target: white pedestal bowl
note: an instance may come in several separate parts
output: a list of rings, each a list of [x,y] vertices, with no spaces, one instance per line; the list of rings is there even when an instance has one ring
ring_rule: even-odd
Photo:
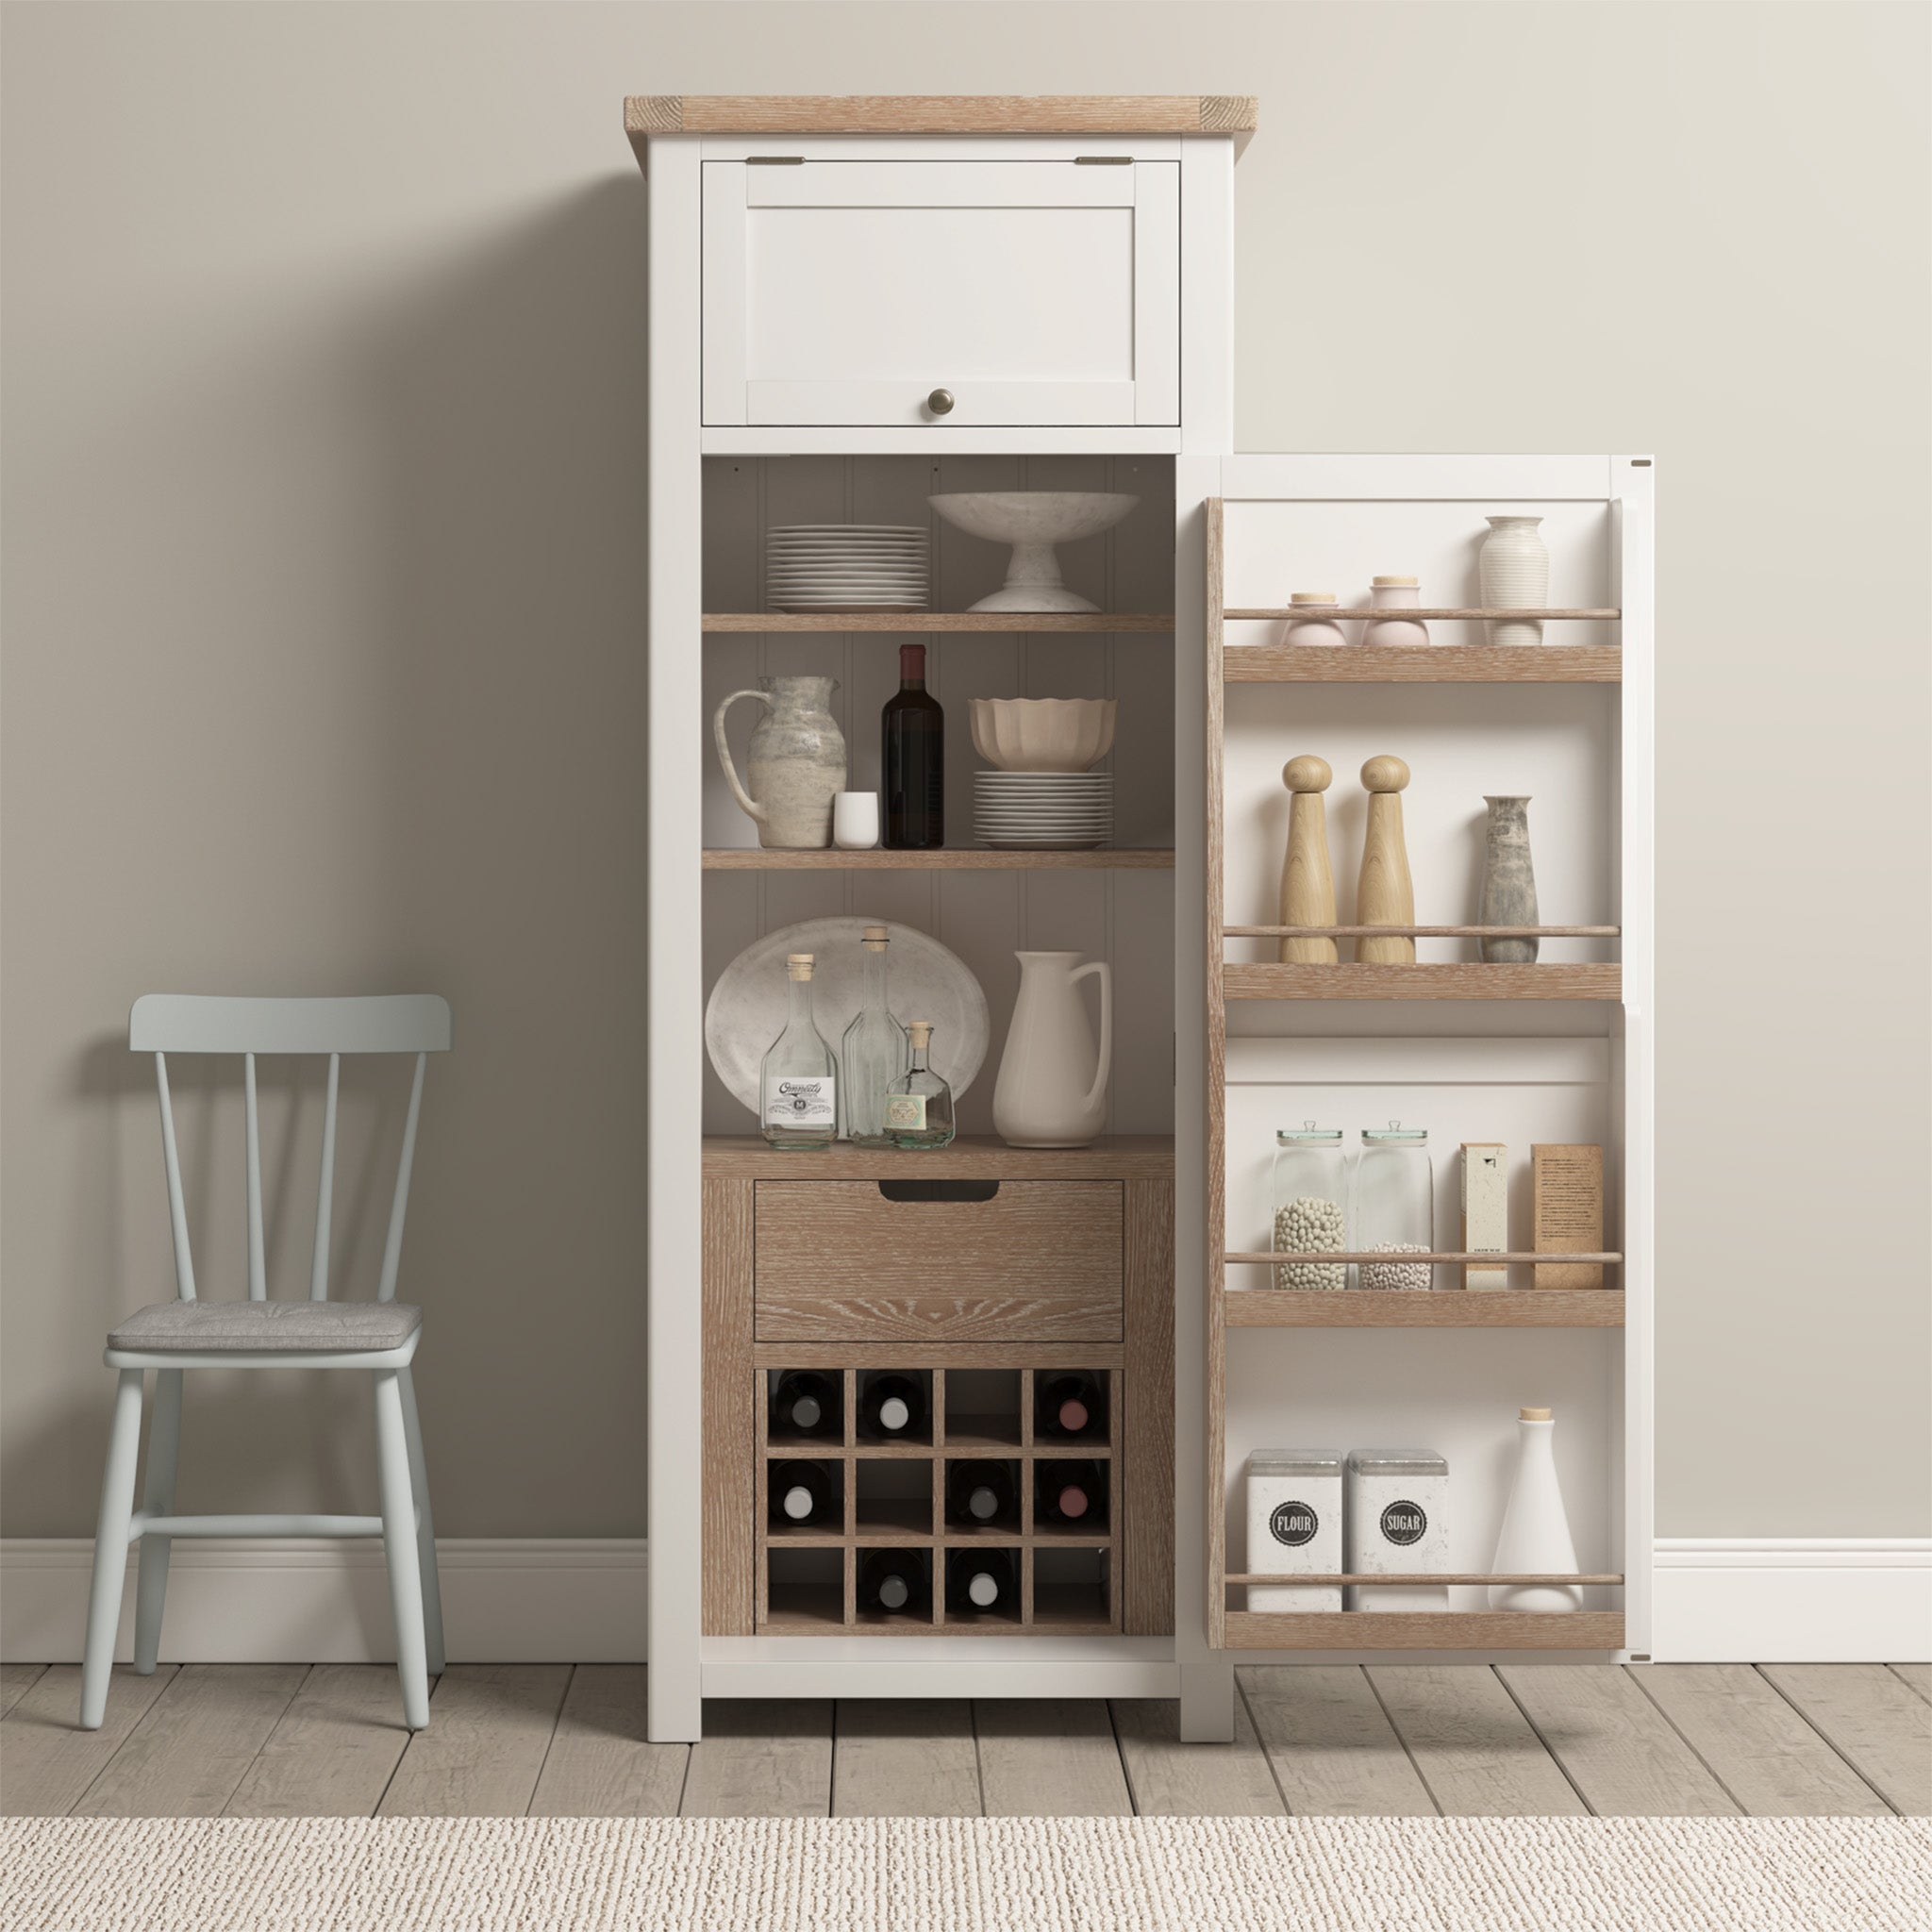
[[[1136,495],[1111,492],[1008,491],[941,493],[928,500],[944,521],[969,534],[1013,546],[1007,577],[1002,589],[969,607],[975,611],[1052,612],[1093,612],[1100,607],[1064,588],[1053,546],[1097,535],[1120,523],[1140,501]]]

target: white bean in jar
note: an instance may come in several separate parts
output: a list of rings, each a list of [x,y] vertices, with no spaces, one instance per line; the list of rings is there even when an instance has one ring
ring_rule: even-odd
[[[1340,1203],[1310,1195],[1301,1195],[1280,1208],[1275,1214],[1274,1246],[1276,1253],[1338,1253],[1346,1251],[1346,1216]],[[1346,1264],[1294,1262],[1275,1265],[1275,1288],[1292,1291],[1341,1291],[1346,1286]]]

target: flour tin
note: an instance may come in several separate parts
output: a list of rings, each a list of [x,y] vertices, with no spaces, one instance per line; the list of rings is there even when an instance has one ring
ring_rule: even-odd
[[[1251,1573],[1337,1574],[1342,1570],[1343,1457],[1338,1450],[1261,1449],[1250,1454],[1246,1463],[1247,1567]],[[1343,1604],[1341,1585],[1249,1585],[1246,1607],[1252,1611],[1339,1611]]]
[[[1346,1571],[1357,1574],[1439,1574],[1450,1570],[1446,1531],[1447,1465],[1444,1457],[1424,1450],[1351,1451],[1347,1458]],[[1349,1586],[1350,1609],[1371,1612],[1446,1611],[1450,1606],[1448,1586],[1421,1584],[1409,1588]]]

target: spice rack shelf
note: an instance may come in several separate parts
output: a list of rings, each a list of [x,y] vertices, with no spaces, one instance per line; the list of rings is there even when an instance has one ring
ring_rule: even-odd
[[[1236,1328],[1305,1327],[1459,1327],[1481,1328],[1557,1327],[1618,1328],[1625,1324],[1625,1296],[1620,1290],[1445,1291],[1305,1291],[1231,1289],[1223,1295],[1225,1326]]]
[[[836,1437],[764,1428],[762,1463],[808,1462],[836,1473],[840,1526],[773,1523],[760,1478],[758,1498],[756,1631],[759,1634],[840,1631],[870,1635],[1113,1635],[1123,1627],[1115,1577],[1120,1526],[1127,1512],[1124,1458],[1115,1454],[1124,1408],[1119,1348],[1024,1349],[1028,1363],[1003,1373],[1012,1402],[994,1415],[970,1409],[949,1416],[947,1367],[924,1367],[891,1350],[873,1350],[863,1366],[850,1365],[852,1350],[842,1350],[841,1424]],[[918,1441],[868,1441],[858,1431],[860,1375],[874,1369],[916,1373],[929,1379],[928,1423]],[[1017,1602],[964,1617],[945,1604],[944,1574],[950,1551],[996,1550],[1008,1554],[1018,1579]],[[1103,1472],[1106,1498],[1092,1526],[1036,1521],[1035,1469],[1049,1461],[1092,1462]],[[1040,1436],[1035,1425],[1036,1376],[1072,1371],[1089,1374],[1105,1392],[1106,1425],[1074,1436]],[[963,1525],[946,1519],[948,1464],[974,1460],[1003,1462],[1014,1475],[1015,1507],[1004,1522]],[[927,1588],[913,1610],[869,1614],[858,1603],[858,1568],[870,1549],[920,1552]],[[889,1464],[923,1466],[930,1477],[915,1492],[868,1495],[864,1469]],[[789,1346],[760,1349],[755,1398],[763,1413],[769,1382],[781,1368],[816,1365]],[[976,1364],[952,1372],[975,1376],[983,1399],[985,1375]],[[802,1566],[791,1566],[791,1553],[812,1553]]]
[[[979,850],[785,850],[756,848],[707,848],[703,855],[703,870],[727,872],[824,871],[901,871],[1174,870],[1175,858],[1172,848],[1131,848],[1070,851]]]
[[[1221,672],[1225,683],[1326,682],[1350,683],[1619,683],[1623,677],[1623,653],[1617,646],[1596,644],[1517,646],[1466,645],[1395,646],[1359,645],[1324,646],[1280,644],[1224,646]]]
[[[700,624],[705,633],[760,633],[804,632],[968,635],[1063,634],[1173,634],[1174,615],[1158,613],[879,610],[791,612],[706,612]]]
[[[1222,997],[1228,1001],[1333,999],[1379,1000],[1619,1000],[1622,995],[1622,969],[1617,963],[1498,963],[1460,962],[1295,964],[1262,963],[1226,964],[1223,969]]]
[[[1616,1651],[1624,1647],[1626,1620],[1622,1612],[1359,1612],[1283,1613],[1226,1611],[1223,1646],[1232,1650],[1560,1650]]]
[[[1203,509],[1208,1641],[1212,1648],[1255,1653],[1513,1651],[1601,1654],[1649,1645],[1650,462],[1643,458],[1232,458]],[[1274,1287],[1282,1263],[1363,1265],[1387,1257],[1355,1250],[1293,1255],[1239,1246],[1258,1198],[1252,1139],[1272,1100],[1298,1118],[1352,1092],[1363,1117],[1431,1112],[1455,1140],[1602,1142],[1611,1218],[1590,1255],[1528,1252],[1528,1224],[1519,1217],[1507,1254],[1399,1245],[1426,1270],[1507,1265],[1520,1286],[1290,1291]],[[1601,924],[1263,924],[1281,857],[1274,784],[1281,758],[1306,751],[1344,771],[1366,754],[1412,757],[1413,734],[1428,734],[1435,788],[1414,833],[1439,869],[1460,826],[1441,788],[1536,792],[1574,842],[1554,870],[1574,903],[1607,906]],[[1274,1441],[1329,1441],[1344,1451],[1384,1440],[1423,1441],[1456,1472],[1444,1510],[1449,1541],[1425,1576],[1279,1574],[1285,1553],[1253,1545],[1240,1561],[1241,1463]],[[1491,1412],[1557,1397],[1605,1491],[1571,1498],[1579,1553],[1591,1567],[1563,1579],[1609,1595],[1572,1613],[1432,1610],[1250,1611],[1243,1592],[1273,1584],[1362,1588],[1424,1581],[1475,1593],[1494,1582],[1528,1580],[1482,1572],[1502,1500],[1478,1486]],[[1261,601],[1287,580],[1364,582],[1384,558],[1452,583],[1483,515],[1507,508],[1543,510],[1557,579],[1582,594],[1573,604],[1508,612],[1482,606],[1322,608],[1322,620],[1447,622],[1471,641],[1402,646],[1288,642],[1290,620],[1312,614]],[[1291,1002],[1590,1002],[1596,1008],[1538,1027],[1526,1017],[1376,1012],[1372,1003],[1348,1024],[1307,1014]],[[1588,691],[1231,697],[1232,687],[1286,684],[1608,686]],[[1524,646],[1489,643],[1485,620],[1528,619],[1597,627]],[[1564,1261],[1615,1271],[1613,1288],[1532,1288],[1530,1269]],[[1545,947],[1545,958],[1495,964],[1474,957],[1477,941],[1502,938],[1593,943]],[[1599,1331],[1502,1345],[1399,1332],[1447,1329]],[[1387,1330],[1387,1340],[1269,1342],[1229,1330]],[[1287,939],[1341,941],[1332,964],[1226,957],[1275,953]],[[1349,961],[1347,941],[1407,938],[1402,964]],[[1231,1025],[1238,1003],[1288,1003]],[[1549,952],[1612,953],[1612,958],[1549,959]]]

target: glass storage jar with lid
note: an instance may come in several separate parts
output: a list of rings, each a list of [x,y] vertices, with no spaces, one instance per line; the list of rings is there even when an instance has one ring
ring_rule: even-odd
[[[1347,1178],[1341,1131],[1306,1122],[1300,1128],[1277,1130],[1273,1178],[1274,1221],[1271,1246],[1273,1252],[1301,1254],[1348,1251]],[[1277,1263],[1274,1270],[1275,1288],[1291,1291],[1339,1291],[1346,1288],[1346,1264],[1302,1261]]]
[[[1391,1121],[1386,1127],[1363,1130],[1354,1186],[1354,1222],[1357,1250],[1397,1257],[1433,1252],[1434,1185],[1426,1130]],[[1394,1259],[1358,1263],[1358,1284],[1366,1291],[1428,1291],[1434,1286],[1434,1269],[1430,1263]]]

